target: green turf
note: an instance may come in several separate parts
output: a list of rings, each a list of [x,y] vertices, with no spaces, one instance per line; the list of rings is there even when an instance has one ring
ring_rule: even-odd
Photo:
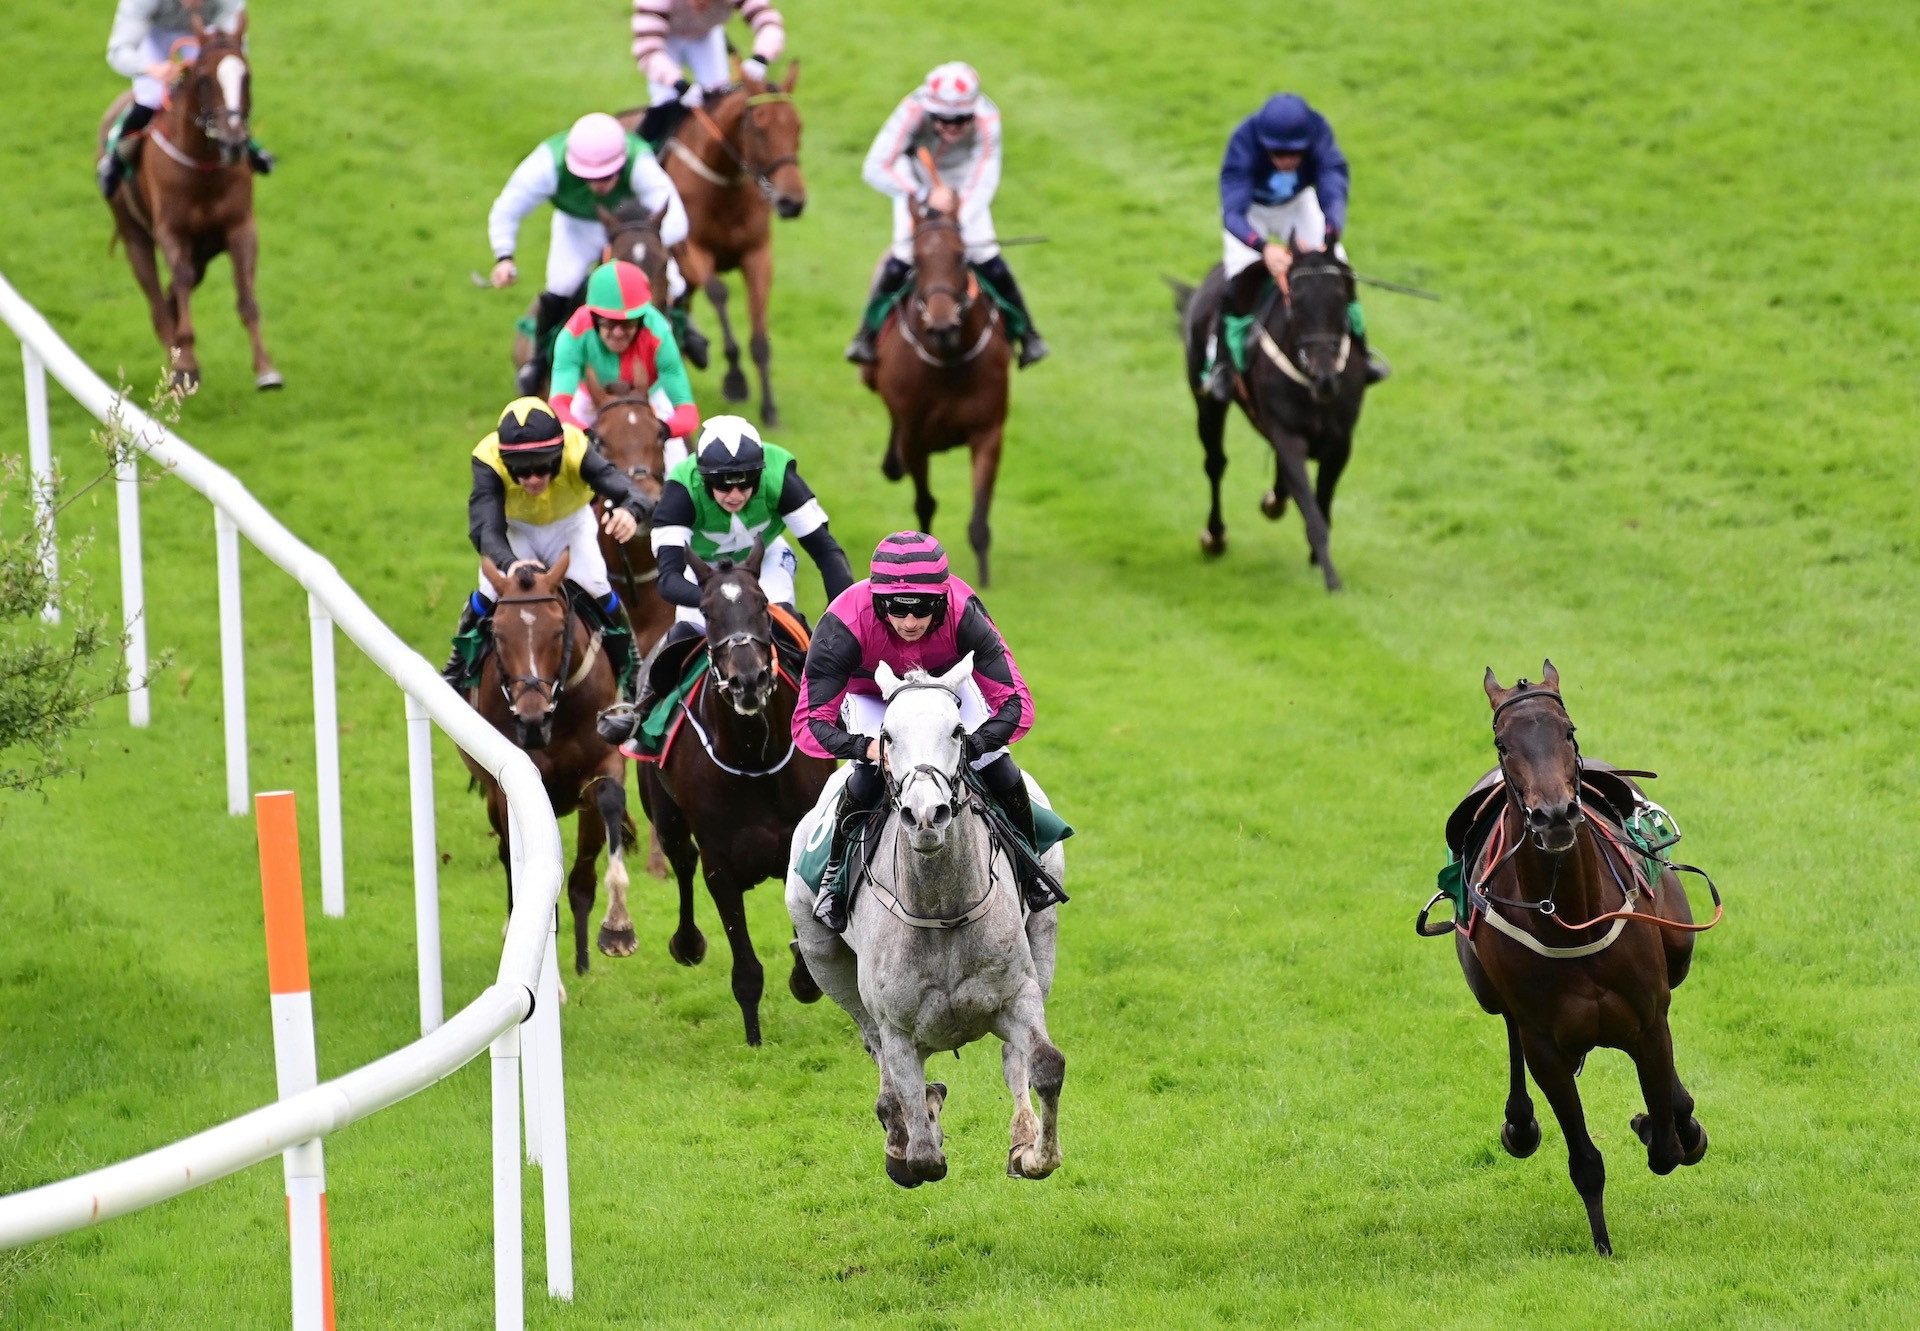
[[[708,964],[685,971],[666,958],[671,892],[642,881],[639,955],[575,983],[567,1020],[578,1302],[543,1299],[537,1228],[528,1250],[531,1325],[1516,1325],[1904,1325],[1912,1321],[1916,970],[1920,917],[1910,884],[1920,711],[1913,473],[1920,21],[1911,5],[1362,3],[1288,15],[1230,0],[1096,6],[991,0],[945,7],[787,0],[807,128],[808,213],[779,229],[773,341],[786,430],[852,553],[911,519],[909,495],[878,476],[884,412],[839,361],[888,212],[858,180],[859,154],[895,98],[940,59],[973,59],[1009,118],[1000,228],[1053,241],[1010,253],[1056,356],[1019,380],[998,502],[993,606],[1039,696],[1040,724],[1020,751],[1076,825],[1052,1029],[1068,1060],[1062,1172],[1042,1185],[1003,1177],[1007,1105],[990,1049],[947,1062],[949,1179],[908,1194],[882,1178],[872,1072],[839,1013],[788,1001],[778,889],[750,903],[769,983],[764,1049],[743,1048],[712,910]],[[255,14],[257,129],[284,164],[260,189],[265,326],[288,390],[256,396],[223,262],[199,306],[206,382],[182,429],[340,567],[387,621],[437,661],[470,578],[463,455],[507,396],[506,342],[522,299],[472,291],[490,197],[526,148],[588,107],[636,101],[623,4],[345,3]],[[177,652],[143,733],[106,708],[85,777],[0,811],[0,1188],[26,1187],[166,1142],[269,1098],[273,1084],[251,823],[224,816],[210,512],[198,496],[163,482],[147,498],[152,640]],[[1410,931],[1441,854],[1439,819],[1491,757],[1479,671],[1536,675],[1543,654],[1559,665],[1587,752],[1647,767],[1730,901],[1674,1008],[1679,1059],[1714,1143],[1702,1167],[1655,1180],[1625,1125],[1638,1100],[1626,1060],[1599,1054],[1581,1084],[1609,1172],[1615,1262],[1593,1257],[1554,1126],[1531,1161],[1501,1154],[1502,1030],[1471,1004],[1448,949]],[[1368,403],[1333,529],[1347,594],[1324,595],[1293,516],[1269,526],[1255,506],[1272,473],[1244,425],[1231,427],[1227,557],[1201,562],[1204,487],[1162,273],[1195,278],[1218,254],[1212,180],[1225,134],[1280,78],[1328,112],[1356,169],[1350,246],[1361,269],[1444,291],[1443,306],[1371,295],[1369,325],[1400,373]],[[485,1062],[327,1143],[335,1267],[343,1326],[476,1326],[491,1306]],[[159,357],[89,176],[88,143],[116,83],[100,60],[108,14],[40,4],[12,16],[3,269],[96,366],[147,382]],[[267,1327],[286,1319],[280,1174],[270,1165],[96,1230],[0,1256],[0,1325]],[[339,1073],[404,1042],[415,1029],[401,699],[350,647],[341,654],[349,919],[310,923],[322,1072]],[[247,556],[253,785],[297,789],[312,827],[305,605],[293,584]],[[442,741],[439,809],[449,1001],[474,994],[497,965],[501,890],[481,808]],[[963,464],[945,460],[936,528],[962,554]],[[102,533],[90,563],[113,591],[111,498],[76,505]],[[86,429],[56,392],[56,441],[73,458]],[[531,276],[545,244],[537,216],[520,245]]]

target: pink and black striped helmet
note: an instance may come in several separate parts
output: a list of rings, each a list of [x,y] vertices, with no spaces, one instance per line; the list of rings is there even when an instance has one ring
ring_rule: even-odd
[[[877,612],[885,616],[885,601],[894,596],[920,596],[935,599],[934,621],[936,625],[943,621],[949,572],[947,556],[941,544],[928,534],[916,531],[901,531],[889,535],[880,542],[872,557],[869,584]]]

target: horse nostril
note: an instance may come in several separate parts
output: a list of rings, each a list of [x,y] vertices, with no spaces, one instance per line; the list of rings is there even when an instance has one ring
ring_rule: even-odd
[[[950,809],[943,804],[936,809],[931,820],[931,826],[937,830],[943,827],[951,820],[952,814]]]
[[[917,817],[911,808],[902,805],[900,809],[900,815],[903,822],[907,827],[912,828],[918,825]]]

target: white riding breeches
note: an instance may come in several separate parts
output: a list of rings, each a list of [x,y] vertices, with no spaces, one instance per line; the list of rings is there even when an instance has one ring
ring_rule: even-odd
[[[544,289],[550,293],[571,297],[578,291],[591,271],[599,265],[609,237],[601,221],[578,218],[556,210],[551,217],[550,240]],[[677,300],[687,287],[675,260],[668,258],[669,300]]]
[[[590,427],[597,422],[597,409],[583,382],[571,400],[571,408],[575,417],[583,428]],[[663,422],[669,421],[675,410],[674,404],[663,389],[656,385],[648,394],[649,404],[656,416]],[[670,459],[666,467],[670,471],[673,463]],[[682,458],[686,447],[682,442]]]
[[[778,537],[767,546],[758,573],[761,588],[770,602],[792,605],[795,601],[796,556],[784,537]],[[697,608],[676,606],[676,621],[695,625],[704,629],[705,619]],[[690,566],[683,571],[688,583],[697,583]]]
[[[878,737],[883,729],[885,704],[881,698],[867,694],[848,693],[843,700],[841,715],[843,727],[851,734]],[[960,721],[965,730],[970,733],[989,718],[990,714],[976,680],[967,677],[960,686]],[[969,765],[977,771],[991,764],[1008,751],[1003,746],[974,760]]]
[[[678,65],[690,69],[693,75],[692,82],[704,90],[715,90],[726,86],[733,80],[727,58],[725,28],[718,25],[702,37],[692,39],[669,35],[665,39],[668,56]],[[649,105],[657,106],[674,99],[676,92],[674,84],[662,84],[649,80]]]
[[[548,524],[534,525],[509,519],[506,524],[508,544],[517,558],[536,560],[550,567],[564,550],[570,556],[566,578],[602,601],[612,591],[598,541],[598,525],[593,504],[588,504],[574,513]],[[497,599],[497,594],[482,570],[479,581],[479,593],[490,602]]]
[[[1250,224],[1269,239],[1283,243],[1291,236],[1296,245],[1303,250],[1319,250],[1326,246],[1326,221],[1313,188],[1308,187],[1286,203],[1274,205],[1254,205],[1247,210]],[[1224,246],[1223,261],[1226,278],[1231,279],[1261,260],[1260,253],[1246,245],[1244,241],[1223,229]]]
[[[977,264],[989,261],[1000,252],[989,209],[970,216],[963,216],[961,225],[963,241],[966,245],[968,262]],[[890,253],[898,262],[911,264],[913,258],[913,220],[905,197],[893,200],[893,240]]]

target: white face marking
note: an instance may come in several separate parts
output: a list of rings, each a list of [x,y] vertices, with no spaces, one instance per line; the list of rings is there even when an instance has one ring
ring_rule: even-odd
[[[523,610],[518,613],[522,623],[531,626],[534,622],[534,615],[530,610]]]
[[[726,583],[720,589],[722,597],[731,602],[737,602],[742,594],[739,586],[732,583]]]
[[[637,424],[639,418],[637,412],[629,408],[627,415],[628,424],[633,425]]]
[[[247,66],[243,59],[235,55],[228,55],[221,59],[216,69],[216,78],[221,88],[227,109],[230,113],[239,114],[242,108],[242,89]]]

